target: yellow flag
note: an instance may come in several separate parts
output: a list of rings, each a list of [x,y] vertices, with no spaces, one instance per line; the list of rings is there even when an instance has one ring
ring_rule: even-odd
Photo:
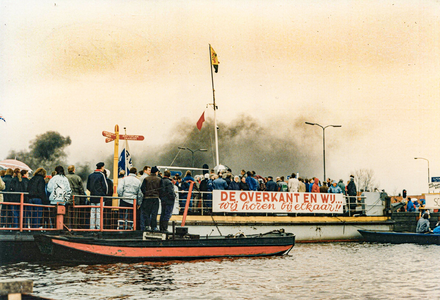
[[[214,68],[216,74],[218,71],[218,65],[219,63],[217,55],[213,48],[210,45],[211,59],[212,65]]]

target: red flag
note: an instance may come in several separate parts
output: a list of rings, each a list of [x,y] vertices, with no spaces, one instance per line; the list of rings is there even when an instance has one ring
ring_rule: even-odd
[[[200,131],[202,127],[203,123],[205,120],[204,115],[204,111],[201,116],[197,122],[197,127],[199,130]]]

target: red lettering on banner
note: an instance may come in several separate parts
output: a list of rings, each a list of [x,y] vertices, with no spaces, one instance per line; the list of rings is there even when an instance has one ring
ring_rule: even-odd
[[[319,210],[320,208],[321,207],[317,204],[316,204],[313,206],[313,210]]]
[[[299,194],[297,193],[294,194],[295,198],[297,204],[298,202],[298,200]]]
[[[292,211],[292,206],[293,206],[292,204],[284,203],[281,205],[281,209],[287,211]]]
[[[241,192],[240,195],[240,200],[245,202],[246,200],[247,202],[247,194],[245,192]]]
[[[243,203],[242,209],[245,210],[257,211],[266,210],[275,210],[275,205],[273,204],[265,203],[263,204],[259,203],[255,203],[245,202],[247,203]]]
[[[269,196],[270,197],[269,193],[263,193],[263,203],[265,201],[270,202]]]
[[[279,202],[285,202],[284,195],[284,193],[280,193],[280,197]]]
[[[322,202],[324,203],[328,203],[329,194],[328,196],[328,194],[324,195],[325,194],[320,194]]]
[[[221,201],[226,201],[228,198],[228,193],[226,192],[221,192]]]
[[[313,212],[312,208],[312,204],[311,203],[307,203],[306,207],[306,211],[307,210],[311,212]]]
[[[256,202],[261,202],[261,192],[256,192],[255,194],[256,196],[256,200],[255,198]]]
[[[278,201],[277,197],[278,193],[271,193],[271,202],[278,202]]]
[[[230,211],[237,211],[237,206],[238,206],[236,202],[232,203],[228,202],[222,202],[224,203],[220,203],[220,209],[222,209],[226,210],[230,209]]]
[[[304,194],[304,202],[307,203],[309,202],[309,194]]]
[[[254,197],[254,196],[253,192],[247,192],[249,200],[252,202]]]
[[[286,198],[286,201],[292,203],[293,201],[293,194],[289,193],[287,193],[286,196],[287,200]]]
[[[295,206],[295,210],[300,210],[302,205],[303,204],[296,204]]]
[[[317,203],[317,194],[311,194],[311,202]]]
[[[234,202],[236,202],[235,195],[236,195],[235,192],[233,192],[229,194],[230,196],[230,200]]]
[[[336,195],[331,195],[331,203],[334,203],[336,200]]]

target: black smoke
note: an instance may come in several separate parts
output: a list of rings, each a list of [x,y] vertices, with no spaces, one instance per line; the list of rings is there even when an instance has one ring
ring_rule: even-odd
[[[242,115],[229,123],[218,123],[219,149],[219,157],[220,163],[226,165],[232,169],[233,174],[239,174],[242,169],[254,171],[263,176],[285,176],[299,172],[301,177],[311,177],[321,173],[322,166],[321,145],[318,138],[305,128],[303,120],[296,120],[288,124],[284,123],[264,124],[249,115]],[[186,150],[179,151],[178,147],[186,147],[193,150],[200,149],[207,149],[207,152],[194,152],[195,167],[199,168],[206,163],[212,169],[215,165],[215,157],[214,126],[212,120],[206,121],[200,132],[196,127],[195,121],[183,120],[170,132],[170,142],[144,154],[140,159],[150,165],[156,165],[169,166],[173,161],[173,166],[192,167],[192,156],[190,151]]]

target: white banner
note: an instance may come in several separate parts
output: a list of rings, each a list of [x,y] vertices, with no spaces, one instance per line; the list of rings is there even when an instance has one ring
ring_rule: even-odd
[[[438,194],[424,194],[425,199],[426,201],[425,208],[430,209],[440,209],[440,194],[436,193]]]
[[[343,206],[345,202],[345,198],[342,194],[314,193],[299,193],[277,192],[234,191],[213,190],[213,212],[232,212],[267,213],[343,213]]]

